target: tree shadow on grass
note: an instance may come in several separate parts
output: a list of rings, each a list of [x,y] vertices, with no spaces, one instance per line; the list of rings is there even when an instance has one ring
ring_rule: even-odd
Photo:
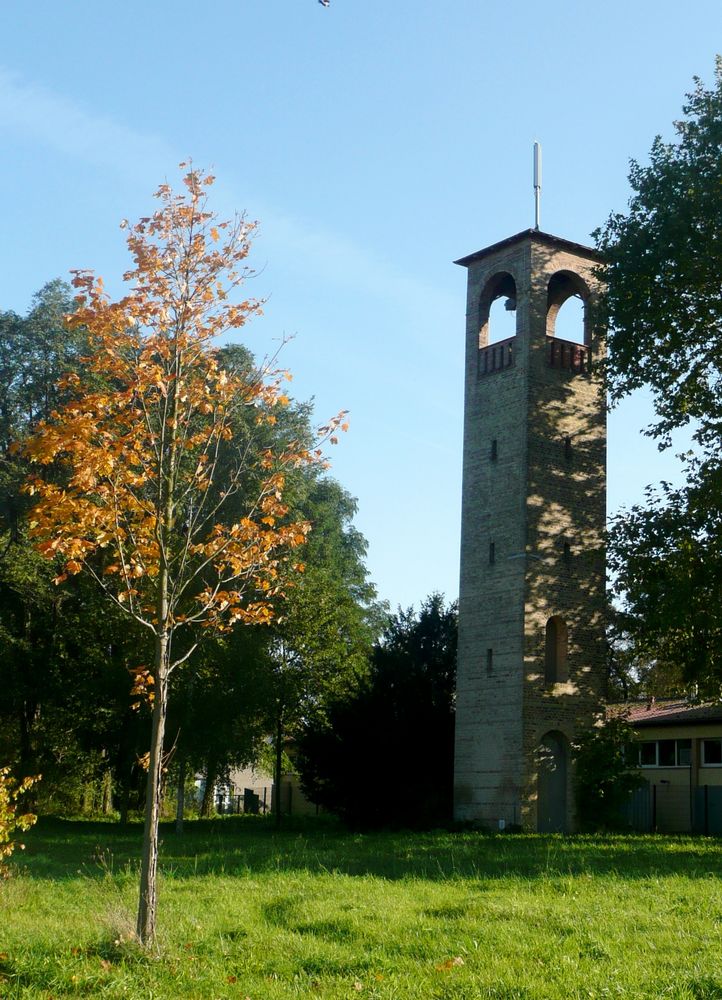
[[[639,879],[676,874],[693,878],[722,877],[722,841],[710,838],[620,834],[574,836],[435,831],[350,833],[332,822],[293,824],[278,833],[269,822],[239,816],[220,820],[188,823],[182,837],[175,834],[172,824],[162,825],[161,867],[165,878],[176,879],[210,875],[240,876],[282,872],[377,877],[392,880],[415,878],[438,881],[460,878],[480,880],[520,877],[530,879],[561,875],[615,875],[624,879]],[[27,849],[18,859],[18,867],[31,877],[61,880],[85,876],[97,879],[137,873],[142,831],[140,825],[123,828],[116,824],[42,819],[25,837]]]

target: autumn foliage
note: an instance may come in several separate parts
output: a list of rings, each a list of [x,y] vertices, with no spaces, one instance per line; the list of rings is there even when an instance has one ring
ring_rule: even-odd
[[[245,263],[255,225],[242,217],[220,222],[207,207],[207,194],[213,178],[191,168],[178,195],[166,183],[158,189],[159,210],[128,229],[127,243],[135,264],[123,277],[130,290],[115,302],[107,296],[102,281],[87,270],[73,272],[78,304],[67,323],[84,331],[90,346],[82,374],[72,373],[63,381],[67,402],[39,426],[26,445],[26,454],[38,471],[27,487],[36,499],[30,530],[44,555],[58,562],[57,584],[84,570],[93,575],[109,599],[149,630],[154,652],[139,668],[153,693],[153,722],[138,934],[146,942],[155,934],[155,871],[165,721],[170,677],[178,666],[191,658],[204,629],[226,630],[235,624],[270,623],[274,618],[274,601],[283,587],[284,569],[306,537],[310,525],[290,518],[283,491],[290,468],[322,462],[320,445],[343,423],[343,413],[319,430],[317,441],[290,441],[275,448],[267,443],[279,409],[289,402],[282,389],[285,373],[244,363],[225,368],[213,343],[219,336],[239,329],[260,310],[258,301],[238,297],[237,290],[250,273]]]
[[[5,878],[9,875],[9,870],[5,862],[12,854],[16,848],[23,849],[24,845],[12,839],[14,834],[17,830],[26,831],[35,823],[37,817],[31,813],[18,813],[18,800],[40,778],[36,777],[27,777],[18,783],[11,777],[9,767],[0,768],[0,879]]]
[[[31,460],[46,467],[60,462],[67,477],[36,475],[28,489],[38,497],[31,526],[44,554],[62,560],[58,583],[87,567],[111,598],[152,629],[163,623],[227,626],[237,620],[249,623],[269,621],[272,613],[268,600],[278,588],[279,554],[304,542],[306,523],[284,523],[284,467],[318,457],[294,443],[282,455],[261,454],[262,476],[255,495],[243,504],[243,515],[229,521],[223,515],[248,478],[247,462],[227,461],[240,411],[252,409],[256,423],[274,420],[273,410],[289,402],[279,387],[280,373],[226,371],[209,345],[220,334],[240,327],[260,309],[257,301],[228,302],[228,294],[248,273],[241,269],[254,225],[241,220],[214,224],[212,213],[203,210],[204,189],[213,179],[191,171],[185,179],[188,195],[175,196],[166,184],[157,191],[164,209],[133,227],[127,241],[137,266],[123,276],[134,288],[118,302],[108,300],[101,281],[86,271],[75,272],[74,284],[81,294],[69,324],[86,329],[91,345],[84,376],[68,375],[64,387],[77,397],[38,429],[26,448]],[[167,613],[157,607],[159,576],[167,574]],[[200,587],[189,587],[190,577],[204,581]]]

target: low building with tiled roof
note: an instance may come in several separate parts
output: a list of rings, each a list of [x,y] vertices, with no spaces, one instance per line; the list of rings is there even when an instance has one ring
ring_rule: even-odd
[[[722,702],[694,702],[678,699],[656,699],[608,706],[608,715],[624,715],[638,735],[638,764],[645,783],[637,798],[642,807],[635,810],[634,826],[670,832],[722,833]]]
[[[636,728],[644,728],[648,726],[671,725],[694,725],[710,723],[722,723],[722,703],[718,702],[698,703],[683,699],[652,699],[643,702],[627,703],[622,708],[626,709],[630,723]]]

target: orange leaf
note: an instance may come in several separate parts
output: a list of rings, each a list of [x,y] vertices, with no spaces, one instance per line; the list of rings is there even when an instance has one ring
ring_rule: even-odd
[[[465,963],[461,956],[456,956],[445,961],[435,966],[436,971],[442,972],[449,971],[456,967],[463,966]]]

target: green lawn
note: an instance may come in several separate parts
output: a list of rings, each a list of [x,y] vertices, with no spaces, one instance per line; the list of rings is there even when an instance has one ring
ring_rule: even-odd
[[[116,825],[46,821],[25,836],[27,852],[17,856],[17,874],[0,888],[0,997],[55,998],[73,996],[167,1000],[173,998],[274,1000],[289,997],[469,1000],[544,1000],[548,998],[722,998],[722,843],[708,839],[614,836],[600,838],[458,833],[352,835],[326,823],[276,833],[265,820],[239,819],[191,824],[182,839],[164,830],[158,952],[144,955],[131,940],[137,889],[138,827],[122,833]]]

